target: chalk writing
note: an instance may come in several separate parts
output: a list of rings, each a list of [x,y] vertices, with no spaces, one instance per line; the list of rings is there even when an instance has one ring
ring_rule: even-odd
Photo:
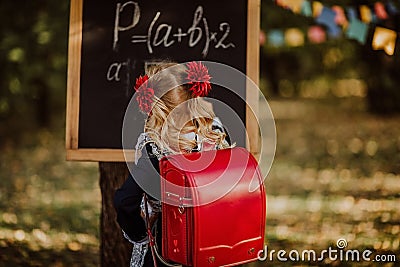
[[[231,28],[229,22],[220,22],[218,30],[213,30],[209,28],[208,20],[204,15],[203,6],[198,6],[194,12],[191,26],[187,29],[166,23],[158,23],[162,13],[157,11],[147,28],[147,32],[139,34],[135,32],[135,28],[140,21],[141,15],[139,4],[133,1],[129,1],[121,5],[119,2],[116,7],[114,28],[113,49],[117,50],[119,39],[119,33],[129,31],[131,44],[145,44],[149,54],[153,53],[155,48],[159,47],[163,47],[167,48],[177,44],[185,44],[191,48],[200,46],[203,48],[201,54],[205,59],[211,48],[220,49],[225,49],[234,48],[235,44],[229,41],[229,36]],[[129,25],[122,25],[121,18],[122,14],[125,18],[129,18]],[[115,68],[119,66],[109,66]],[[126,8],[130,6],[130,9]]]
[[[119,32],[129,30],[136,26],[139,21],[140,17],[140,10],[139,6],[136,2],[130,1],[122,5],[119,3],[117,3],[116,12],[115,22],[114,27],[114,35],[113,48],[115,51],[119,36]],[[120,14],[124,11],[125,7],[130,6],[128,5],[133,5],[134,9],[132,10],[134,10],[132,14],[132,20],[131,24],[124,27],[125,26],[120,26]]]

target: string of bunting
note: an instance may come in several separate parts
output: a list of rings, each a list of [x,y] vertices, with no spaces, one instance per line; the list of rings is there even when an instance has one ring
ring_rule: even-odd
[[[362,5],[357,7],[343,7],[336,5],[330,7],[323,5],[320,1],[299,0],[273,0],[277,5],[298,14],[308,17],[314,18],[317,25],[309,27],[306,34],[309,42],[316,44],[325,42],[327,38],[339,38],[344,36],[350,39],[355,40],[364,45],[366,44],[369,30],[374,26],[372,36],[372,49],[377,50],[382,50],[389,55],[394,55],[396,44],[398,40],[399,33],[394,30],[381,26],[376,25],[382,22],[389,20],[395,16],[399,15],[399,11],[391,1],[385,2],[377,2],[372,5]],[[267,32],[267,36],[261,37],[267,39],[270,46],[279,47],[285,45],[294,47],[304,45],[305,41],[305,35],[303,31],[297,28],[290,28],[285,30],[274,29]]]

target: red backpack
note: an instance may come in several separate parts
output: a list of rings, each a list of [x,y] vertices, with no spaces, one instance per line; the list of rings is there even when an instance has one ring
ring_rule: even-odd
[[[253,156],[244,148],[237,147],[233,148],[167,156],[161,159],[160,164],[162,207],[162,255],[165,260],[187,266],[203,267],[208,266],[232,266],[257,260],[258,252],[263,249],[264,243],[266,212],[266,196],[262,178],[257,162]]]

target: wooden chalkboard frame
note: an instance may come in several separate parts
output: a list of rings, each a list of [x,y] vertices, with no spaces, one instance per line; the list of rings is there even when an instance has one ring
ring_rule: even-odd
[[[67,100],[66,109],[66,159],[73,161],[123,162],[134,160],[134,150],[125,151],[125,155],[123,149],[101,149],[79,148],[78,144],[79,128],[80,81],[81,67],[82,28],[83,0],[71,0],[69,37],[68,60]],[[259,85],[259,36],[260,14],[260,0],[248,0],[247,29],[246,73],[246,74],[255,84]],[[250,93],[250,84],[249,80],[246,85],[246,101],[248,104],[246,108],[246,127],[248,135],[246,146],[253,154],[260,154],[260,140],[258,123],[255,116],[258,114],[258,94]],[[126,155],[130,155],[126,159]],[[250,106],[253,110],[251,112]]]

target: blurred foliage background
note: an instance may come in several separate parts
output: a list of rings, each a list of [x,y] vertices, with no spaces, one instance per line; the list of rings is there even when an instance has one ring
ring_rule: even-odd
[[[382,51],[372,51],[369,41],[364,45],[343,37],[316,44],[307,43],[298,47],[273,47],[266,43],[261,46],[261,88],[268,100],[275,117],[278,141],[275,161],[266,182],[268,197],[267,232],[266,242],[271,249],[325,249],[342,237],[346,238],[350,248],[370,249],[379,254],[395,254],[399,263],[400,206],[400,56],[398,47],[394,56],[388,56]],[[0,121],[0,266],[98,266],[100,196],[97,163],[65,162],[64,139],[69,1],[38,0],[34,1],[2,1],[0,8],[1,19],[0,30]],[[273,1],[262,1],[261,29],[265,32],[274,29],[300,28],[304,30],[315,24],[315,20],[294,13],[276,5]],[[347,6],[373,3],[373,1],[327,0],[323,4]],[[393,17],[384,25],[400,33],[399,15]],[[349,266],[353,264],[324,261],[322,265]],[[374,263],[356,263],[355,265],[370,265]],[[385,266],[397,266],[391,262]],[[279,263],[269,262],[271,266]]]

